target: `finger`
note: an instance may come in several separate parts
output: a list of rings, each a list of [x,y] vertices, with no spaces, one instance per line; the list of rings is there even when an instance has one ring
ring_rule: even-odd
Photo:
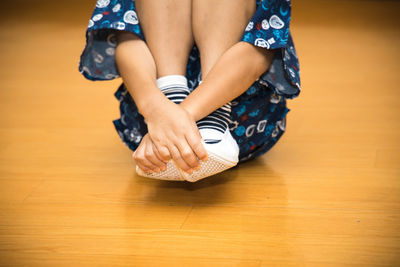
[[[140,161],[134,159],[136,166],[143,171],[147,173],[151,174],[153,171],[149,169],[140,163]]]
[[[150,174],[154,172],[153,171],[145,167],[138,164],[137,166],[143,171]]]
[[[190,167],[194,169],[198,169],[200,166],[199,160],[197,158],[195,154],[189,145],[184,137],[183,137],[181,142],[178,144],[178,148],[182,158]]]
[[[148,170],[146,171],[151,173],[157,170],[155,170],[156,167],[150,162],[144,159],[138,159],[137,161],[136,159],[136,164],[143,170]]]
[[[153,171],[160,172],[161,170],[165,170],[166,166],[164,162],[157,158],[154,151],[153,150],[153,146],[152,142],[149,142],[146,146],[145,155],[146,159],[152,163],[152,164],[157,167]]]
[[[152,144],[152,148],[155,155],[158,159],[159,160],[164,163],[165,167],[166,165],[168,162],[169,161],[164,160],[158,151],[155,145],[154,144],[153,142]]]
[[[135,152],[133,156],[133,158],[138,166],[143,170],[148,169],[154,172],[157,167],[153,164],[145,157],[145,153],[146,145],[145,143],[142,143]]]
[[[168,147],[159,143],[157,143],[153,142],[162,160],[167,162],[172,159],[172,155],[171,155]]]
[[[208,154],[204,146],[201,142],[202,139],[199,133],[197,137],[197,134],[192,133],[187,135],[186,138],[187,141],[193,151],[198,158],[203,161],[207,161],[208,157]]]
[[[177,147],[173,145],[171,145],[168,147],[172,157],[172,158],[179,168],[190,174],[193,172],[192,168],[183,160],[179,151]]]

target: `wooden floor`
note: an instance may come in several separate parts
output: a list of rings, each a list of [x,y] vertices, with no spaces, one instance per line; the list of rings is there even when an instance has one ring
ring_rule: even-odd
[[[136,177],[130,150],[122,143],[111,122],[119,117],[118,102],[113,95],[121,81],[89,82],[78,71],[78,60],[84,44],[84,32],[94,5],[94,1],[26,1],[18,0],[0,4],[3,14],[0,19],[0,243],[0,266],[321,266],[400,266],[400,67],[400,26],[399,19],[400,1],[319,1],[303,0],[293,3],[292,31],[301,63],[302,93],[298,98],[288,101],[287,131],[273,149],[263,157],[217,176],[195,183],[168,182]]]

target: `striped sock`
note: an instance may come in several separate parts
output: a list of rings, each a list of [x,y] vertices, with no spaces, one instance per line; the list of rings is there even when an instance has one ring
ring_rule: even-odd
[[[228,128],[228,124],[230,120],[231,107],[231,103],[229,102],[202,119],[197,122],[198,127],[200,132],[205,131],[207,132],[207,139],[204,139],[205,143],[211,144],[220,142],[223,137],[223,135]],[[188,89],[187,80],[185,76],[179,75],[167,75],[157,79],[157,85],[160,90],[165,94],[167,98],[174,102],[174,103],[179,104],[190,94],[190,90]]]
[[[164,76],[157,79],[157,86],[164,94],[170,100],[177,104],[179,104],[189,95],[190,91],[187,84],[187,80],[185,76],[179,75],[166,75],[168,76]]]
[[[228,128],[230,119],[231,107],[231,102],[228,103],[219,108],[207,116],[197,122],[197,125],[200,131],[207,129],[212,131],[212,138],[208,138],[203,141],[210,144],[213,143],[217,143],[221,141],[223,135]],[[199,84],[201,84],[201,80]]]
[[[206,129],[214,130],[215,132],[215,136],[216,140],[214,141],[220,140],[220,138],[225,132],[228,127],[228,124],[230,119],[231,107],[231,103],[228,103],[223,106],[197,122],[197,127],[198,125],[199,130]],[[212,139],[207,141],[212,142]]]

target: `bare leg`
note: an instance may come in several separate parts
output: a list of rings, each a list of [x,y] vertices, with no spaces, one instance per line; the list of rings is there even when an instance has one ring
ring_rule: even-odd
[[[193,0],[193,19],[192,23],[195,40],[200,52],[202,73],[202,80],[207,80],[207,75],[221,56],[234,45],[238,43],[248,22],[255,10],[255,0],[220,0],[216,1],[208,0]],[[224,105],[220,105],[218,110],[201,120],[197,122],[200,131],[210,133],[209,139],[220,140],[217,136],[222,136],[226,131],[229,125],[230,109],[230,102]],[[221,79],[227,79],[222,76]]]
[[[193,0],[193,5],[192,10],[193,18],[192,22],[194,38],[200,52],[201,59],[202,79],[204,80],[209,72],[221,55],[239,41],[247,24],[255,11],[256,5],[255,0],[217,0]]]
[[[255,0],[238,0],[234,1],[224,0],[215,1],[209,0],[193,0],[193,32],[196,43],[200,51],[203,83],[194,90],[181,104],[193,117],[197,121],[203,118],[209,114],[240,95],[250,87],[262,73],[266,71],[271,64],[275,51],[255,46],[246,42],[240,42],[241,37],[247,24],[250,20],[255,11],[256,5]]]
[[[201,143],[201,137],[196,126],[195,122],[188,112],[166,98],[156,85],[156,79],[163,76],[172,75],[185,75],[188,57],[193,44],[191,25],[191,0],[167,0],[163,1],[151,0],[136,0],[136,7],[140,23],[146,39],[146,44],[129,33],[120,36],[121,42],[116,51],[116,58],[120,72],[140,111],[146,120],[151,141],[146,143],[150,145],[154,144],[161,157],[166,160],[171,157],[180,168],[189,173],[200,166],[198,159],[207,159],[207,154]],[[143,141],[135,152],[135,159],[143,170],[158,170],[165,166],[155,159],[156,153],[153,148],[149,150]]]
[[[168,75],[185,75],[188,58],[190,52],[193,46],[193,40],[191,24],[191,0],[136,0],[135,5],[138,13],[138,17],[146,39],[146,42],[154,58],[157,70],[157,78]]]

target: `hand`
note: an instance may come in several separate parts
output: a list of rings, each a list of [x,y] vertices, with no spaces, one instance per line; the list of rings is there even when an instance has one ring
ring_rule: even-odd
[[[143,138],[138,148],[134,152],[132,156],[139,168],[148,173],[164,171],[166,168],[166,161],[163,160],[154,144],[147,133]]]
[[[164,97],[159,99],[159,101],[154,101],[151,107],[151,112],[147,112],[145,119],[147,124],[149,136],[160,154],[161,159],[165,160],[169,160],[172,158],[177,166],[188,173],[192,173],[194,169],[198,170],[200,167],[199,159],[204,161],[207,160],[207,152],[201,142],[201,136],[194,120],[190,114],[183,108]]]

